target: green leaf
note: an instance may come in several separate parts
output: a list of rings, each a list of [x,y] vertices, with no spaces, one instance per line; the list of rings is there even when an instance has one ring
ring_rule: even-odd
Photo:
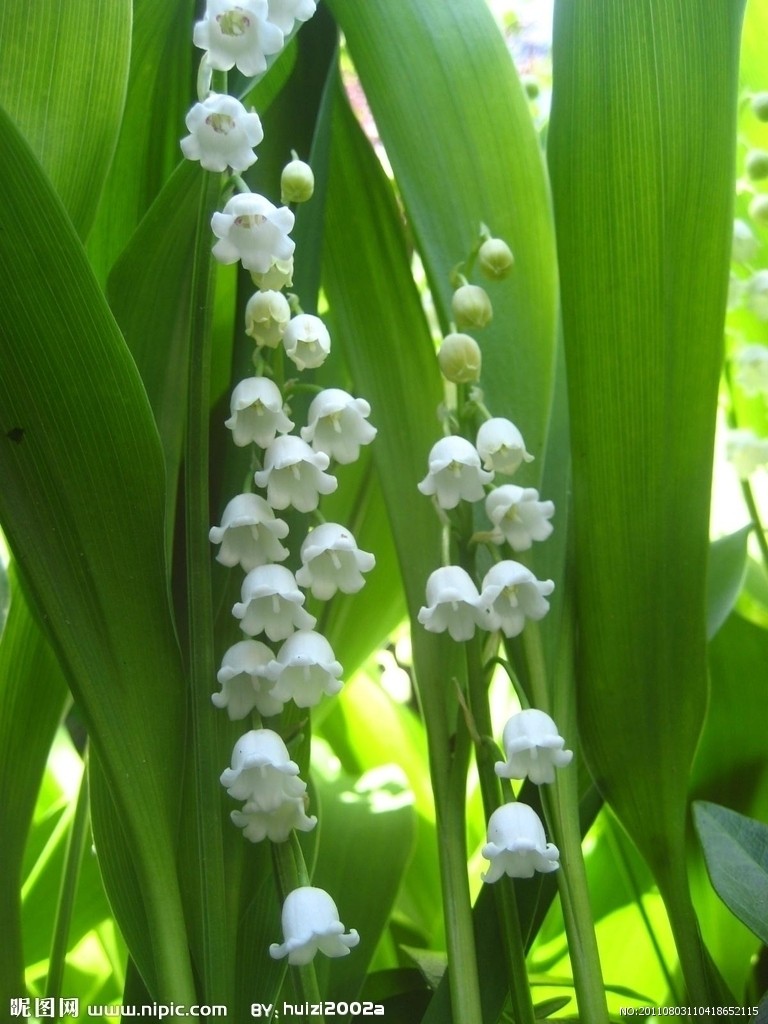
[[[694,819],[705,856],[707,867],[712,883],[718,894],[736,916],[764,942],[768,944],[768,826],[762,823],[715,804],[697,800],[693,805]]]
[[[5,154],[2,184],[5,201],[0,212],[0,335],[0,469],[4,482],[0,502],[0,520],[46,630],[88,724],[94,746],[118,804],[134,853],[152,927],[144,938],[146,950],[157,958],[161,989],[168,997],[190,996],[184,928],[175,876],[173,843],[178,781],[181,765],[182,675],[168,603],[163,538],[164,484],[162,456],[149,405],[134,364],[86,262],[85,255],[62,206],[32,154],[6,115],[0,118],[0,143]]]
[[[707,636],[710,641],[726,620],[737,600],[745,577],[747,557],[747,543],[752,527],[746,526],[732,534],[718,539],[710,545],[707,581]]]
[[[711,463],[731,234],[736,86],[741,3],[731,2],[649,0],[639,7],[594,0],[577,5],[562,2],[556,9],[554,55],[556,84],[549,139],[559,253],[572,437],[581,727],[587,760],[601,790],[653,868],[672,917],[691,999],[713,1002],[685,880],[684,829],[689,772],[704,715],[707,694],[705,610]]]
[[[39,0],[32,9],[26,0],[7,0],[0,10],[0,51],[4,55],[0,69],[0,102],[28,142],[48,174],[81,238],[87,235],[115,149],[125,95],[131,39],[131,0],[110,0],[109,4],[94,5],[88,0]]]

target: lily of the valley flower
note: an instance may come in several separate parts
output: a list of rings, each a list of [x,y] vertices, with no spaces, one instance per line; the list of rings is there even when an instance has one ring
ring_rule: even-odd
[[[242,720],[255,708],[261,715],[268,716],[279,714],[284,705],[282,701],[275,699],[270,692],[273,684],[266,671],[268,665],[273,658],[273,652],[263,643],[253,640],[245,640],[235,644],[225,652],[217,678],[221,686],[221,692],[212,694],[211,699],[215,707],[226,708],[230,720]]]
[[[426,495],[434,495],[439,506],[444,509],[451,509],[457,506],[460,500],[475,501],[484,498],[484,484],[490,483],[493,478],[493,473],[484,471],[481,467],[479,454],[473,445],[464,438],[452,435],[441,439],[431,449],[428,460],[429,471],[426,477],[417,485],[420,492]]]
[[[291,316],[289,302],[282,293],[274,290],[259,290],[251,297],[246,305],[245,312],[246,333],[255,340],[258,346],[277,348],[284,335]]]
[[[242,600],[233,606],[232,615],[241,621],[241,630],[251,637],[264,631],[271,641],[283,640],[297,629],[312,629],[317,621],[302,607],[306,597],[299,589],[294,576],[286,567],[279,565],[264,565],[251,570],[243,581],[241,595]]]
[[[266,56],[279,52],[284,44],[284,34],[277,25],[268,20],[269,6],[266,0],[207,0],[204,18],[195,24],[193,34],[194,45],[208,52],[211,66],[218,70],[228,70],[235,66],[246,76],[251,77],[266,71]]]
[[[261,497],[248,492],[234,497],[226,506],[222,516],[221,526],[211,528],[209,538],[212,543],[221,545],[217,558],[220,563],[230,567],[239,564],[246,573],[258,566],[285,560],[290,552],[279,541],[288,535],[288,525],[282,520],[276,518],[270,505]]]
[[[533,461],[533,456],[526,451],[522,435],[517,427],[510,421],[500,417],[494,417],[483,423],[479,429],[476,441],[477,448],[486,470],[491,470],[511,476],[523,462]]]
[[[303,439],[290,435],[278,437],[266,448],[264,469],[255,473],[256,486],[267,489],[267,500],[273,508],[284,509],[290,506],[301,512],[312,512],[318,507],[320,494],[327,495],[336,490],[338,483],[335,477],[324,472],[328,467],[330,460],[324,452],[313,450]]]
[[[339,464],[348,464],[357,460],[361,446],[372,442],[378,431],[366,421],[371,412],[369,402],[361,398],[354,398],[342,389],[330,388],[322,391],[313,399],[308,412],[308,425],[301,430],[301,437],[316,450],[334,458]]]
[[[543,826],[536,812],[526,804],[517,802],[503,805],[492,814],[488,823],[487,843],[482,850],[482,856],[490,861],[490,867],[482,877],[484,882],[494,883],[505,874],[513,878],[531,878],[536,870],[546,874],[559,868],[559,852],[556,846],[547,842]]]
[[[230,264],[240,260],[245,269],[265,274],[276,259],[286,260],[292,256],[296,244],[288,236],[294,225],[294,214],[286,207],[276,208],[268,199],[256,193],[243,193],[232,196],[226,203],[223,211],[214,213],[211,222],[213,233],[219,240],[213,247],[213,255],[221,263]]]
[[[306,22],[316,11],[316,0],[269,0],[269,21],[278,27],[285,36],[291,32],[295,21]]]
[[[262,290],[279,290],[283,288],[292,286],[294,265],[293,257],[282,260],[272,260],[269,269],[262,273],[251,270],[251,277],[255,286]]]
[[[285,434],[293,428],[294,424],[283,412],[283,400],[277,385],[266,377],[253,377],[240,381],[233,391],[230,404],[231,415],[224,425],[233,432],[233,442],[241,448],[254,442],[264,449],[273,441],[278,433]]]
[[[459,330],[470,329],[478,329],[484,327],[492,320],[493,311],[489,296],[481,286],[466,284],[456,289],[453,294],[451,302],[451,308],[456,325]]]
[[[323,695],[332,696],[341,690],[343,683],[340,677],[343,671],[341,664],[336,660],[329,642],[320,634],[310,630],[301,630],[290,635],[267,670],[274,682],[273,691],[275,698],[285,702],[292,700],[299,707],[312,707],[319,703]]]
[[[735,379],[747,395],[753,396],[763,393],[768,393],[768,346],[757,344],[746,346],[739,351],[735,358],[737,369]]]
[[[499,629],[508,637],[514,637],[522,632],[526,618],[536,621],[542,619],[549,611],[549,602],[545,599],[555,588],[552,580],[539,581],[530,570],[519,563],[507,559],[494,565],[484,577],[481,589],[480,604],[490,612],[491,622],[488,628]]]
[[[740,480],[747,480],[758,468],[768,465],[768,438],[758,438],[753,431],[746,429],[735,429],[729,431],[726,438],[726,457],[733,465]]]
[[[549,520],[555,512],[553,501],[539,501],[539,492],[533,488],[524,488],[509,484],[498,487],[488,494],[485,504],[486,512],[494,528],[490,538],[497,544],[505,540],[514,551],[524,551],[530,549],[533,542],[546,540],[552,534],[553,528]]]
[[[489,612],[481,606],[478,591],[470,576],[463,568],[456,566],[446,566],[432,572],[427,582],[426,593],[427,605],[418,612],[418,620],[429,632],[448,632],[454,641],[465,641],[472,637],[477,626],[487,629],[491,628]]]
[[[244,106],[234,97],[212,93],[204,100],[194,105],[186,116],[185,123],[190,135],[181,140],[180,145],[184,156],[190,160],[199,160],[204,169],[214,172],[223,172],[230,166],[235,173],[242,173],[258,159],[252,149],[263,140],[263,130],[259,116],[254,112],[247,112]]]
[[[321,366],[330,353],[331,343],[329,332],[320,318],[310,314],[299,314],[291,319],[284,332],[283,342],[286,353],[300,371],[306,368],[315,368]]]
[[[360,550],[352,534],[340,524],[324,523],[314,528],[306,537],[301,548],[302,567],[296,572],[296,579],[300,586],[311,589],[312,595],[321,600],[329,600],[339,590],[350,595],[357,592],[365,585],[362,573],[370,571],[375,566],[375,557],[370,553]]]
[[[504,728],[502,741],[507,760],[496,762],[495,771],[499,777],[519,779],[529,778],[535,785],[554,783],[555,768],[567,766],[572,761],[573,751],[564,749],[565,741],[559,734],[556,725],[550,716],[537,709],[526,709],[510,717]]]
[[[307,886],[296,889],[289,893],[284,902],[282,912],[282,925],[284,940],[283,944],[271,943],[269,951],[272,959],[280,959],[287,956],[289,964],[299,966],[310,963],[318,951],[332,958],[346,956],[359,942],[359,934],[354,928],[345,934],[336,905],[328,893],[321,889]]]

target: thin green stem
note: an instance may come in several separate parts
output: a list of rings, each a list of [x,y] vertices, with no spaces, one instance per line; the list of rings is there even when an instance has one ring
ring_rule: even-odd
[[[752,522],[754,526],[756,539],[758,544],[766,571],[768,571],[768,538],[766,535],[766,530],[762,522],[752,488],[749,481],[744,480],[741,484],[744,497]]]

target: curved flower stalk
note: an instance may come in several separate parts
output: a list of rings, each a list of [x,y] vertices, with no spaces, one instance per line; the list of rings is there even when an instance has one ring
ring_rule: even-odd
[[[282,944],[274,943],[270,946],[270,955],[275,959],[286,957],[291,965],[302,965],[310,963],[318,951],[331,958],[346,956],[359,942],[358,932],[353,928],[346,934],[336,905],[328,893],[318,888],[307,886],[290,891],[284,902],[282,912],[282,925],[284,940]]]

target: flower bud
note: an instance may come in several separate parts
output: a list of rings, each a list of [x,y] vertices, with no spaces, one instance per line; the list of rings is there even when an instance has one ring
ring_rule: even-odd
[[[759,194],[754,196],[749,206],[749,216],[755,221],[764,225],[768,225],[768,194]]]
[[[746,158],[746,173],[751,180],[760,180],[768,177],[768,153],[764,150],[755,149],[748,152]]]
[[[540,86],[538,80],[532,75],[522,77],[522,84],[528,99],[533,100],[537,99],[540,94]]]
[[[246,333],[256,341],[257,345],[275,348],[279,345],[291,317],[289,304],[285,296],[280,292],[270,290],[256,292],[248,301],[245,312]]]
[[[754,95],[751,104],[753,112],[758,119],[763,122],[768,122],[768,92],[761,92]]]
[[[758,244],[757,240],[749,227],[743,220],[738,219],[734,221],[732,248],[732,260],[739,262],[748,262],[753,259],[757,251]]]
[[[314,190],[314,177],[311,167],[306,163],[295,158],[284,167],[281,177],[281,203],[303,203],[311,198]]]
[[[514,262],[514,256],[509,246],[500,238],[489,238],[481,244],[478,254],[478,262],[480,269],[486,277],[495,280],[500,280],[506,277],[512,269]]]
[[[454,332],[445,336],[439,350],[438,359],[441,372],[446,379],[454,383],[471,383],[479,380],[481,368],[481,351],[476,341],[469,335],[462,333]]]
[[[469,328],[482,328],[492,320],[493,312],[489,297],[482,287],[467,284],[461,286],[454,292],[451,302],[451,306],[455,323],[460,329]]]

